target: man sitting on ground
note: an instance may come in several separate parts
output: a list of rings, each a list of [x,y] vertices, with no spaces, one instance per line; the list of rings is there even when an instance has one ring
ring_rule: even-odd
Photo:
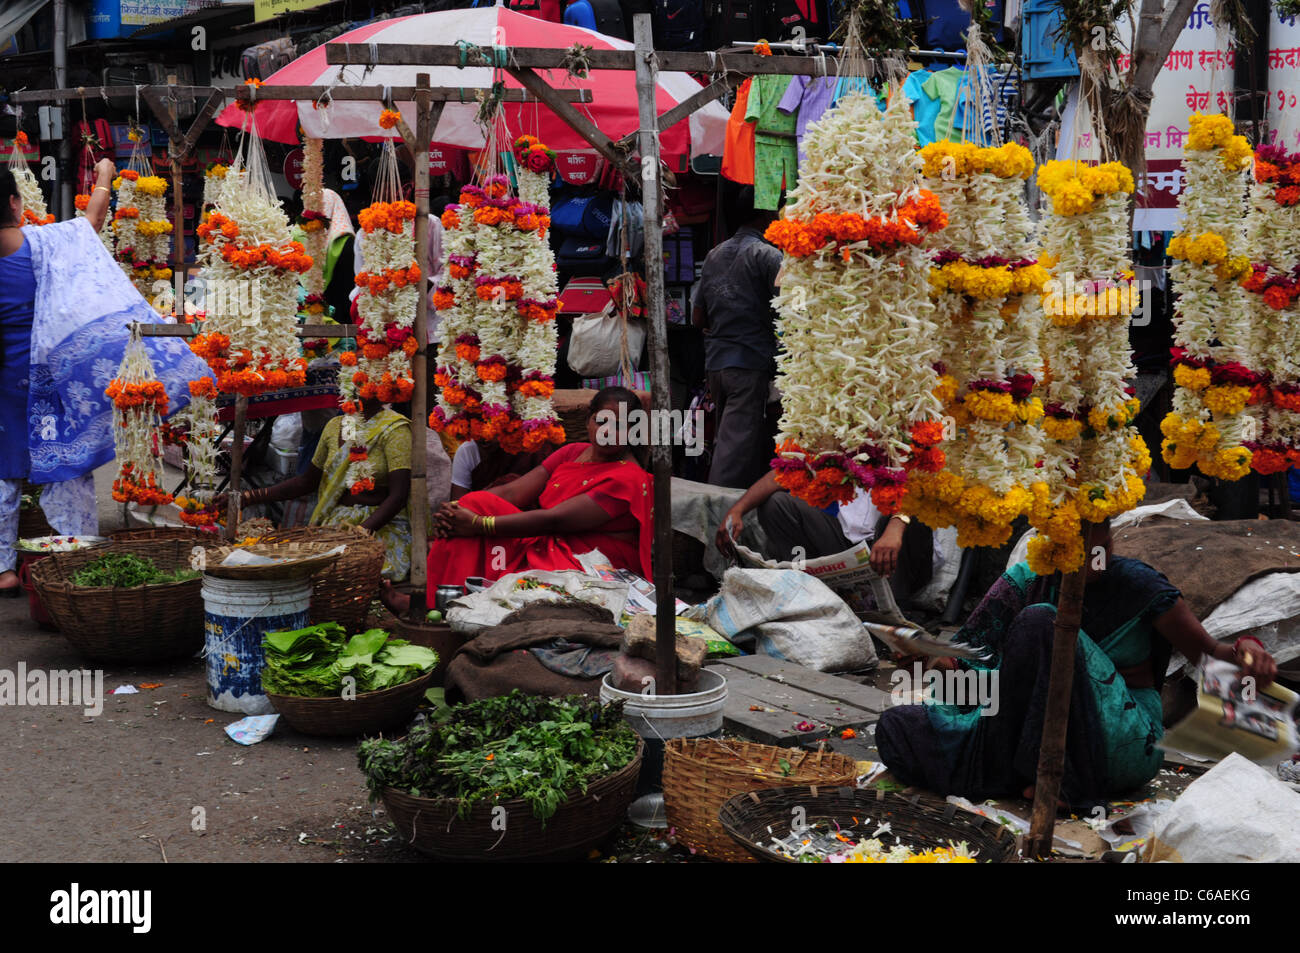
[[[716,533],[716,544],[725,555],[734,555],[734,538],[740,534],[745,514],[754,509],[767,540],[762,556],[780,561],[792,561],[798,558],[813,559],[843,553],[863,541],[871,543],[871,567],[887,580],[900,609],[906,612],[913,596],[928,583],[943,560],[928,526],[903,515],[883,516],[873,504],[869,492],[861,489],[850,503],[818,509],[791,495],[777,484],[775,471],[768,470],[728,511]]]

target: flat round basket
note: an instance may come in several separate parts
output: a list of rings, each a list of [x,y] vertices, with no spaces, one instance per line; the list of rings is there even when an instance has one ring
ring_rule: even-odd
[[[305,578],[336,562],[340,554],[332,554],[330,545],[311,542],[282,542],[270,543],[260,542],[245,546],[222,545],[210,551],[205,572],[217,578],[238,580],[287,579]],[[270,557],[278,561],[273,564],[221,565],[231,553],[245,553]]]
[[[192,527],[142,527],[115,531],[109,535],[113,541],[132,542],[162,540],[184,540],[210,548],[221,545],[223,541],[219,533],[208,532]]]
[[[663,779],[665,807],[669,826],[676,828],[678,838],[707,857],[730,862],[757,862],[749,852],[736,844],[719,823],[718,813],[723,803],[738,793],[802,783],[832,786],[853,786],[858,772],[853,758],[834,752],[811,752],[734,740],[690,739],[677,738],[665,744]]]
[[[418,798],[389,787],[382,792],[382,800],[402,839],[415,850],[446,861],[558,861],[584,858],[622,823],[634,796],[645,744],[639,740],[635,755],[627,765],[589,785],[586,793],[571,795],[544,824],[533,815],[532,809],[523,799],[476,805],[465,818],[458,815],[458,800]],[[505,817],[504,829],[499,819]]]
[[[129,553],[152,560],[163,572],[190,568],[194,544],[187,539],[113,542],[93,549],[53,554],[30,565],[32,582],[45,608],[65,638],[87,658],[122,661],[150,661],[192,654],[202,646],[204,635],[204,606],[201,594],[201,576],[178,582],[129,588],[113,587],[79,587],[72,584],[72,576],[87,564],[108,553]]]
[[[313,526],[280,531],[262,538],[262,542],[277,543],[302,542],[327,545],[330,549],[342,543],[346,548],[334,563],[314,571],[311,578],[313,588],[310,613],[311,623],[336,622],[352,633],[362,630],[372,601],[379,590],[385,554],[384,542],[355,526]]]
[[[317,736],[357,736],[377,733],[385,729],[403,726],[410,720],[426,690],[432,683],[434,674],[432,670],[415,679],[389,689],[360,693],[349,699],[338,697],[306,697],[267,693],[267,697],[275,709],[293,729],[303,734]]]
[[[719,813],[720,824],[730,837],[759,860],[798,863],[771,848],[772,839],[788,836],[794,817],[801,817],[805,825],[812,828],[820,822],[831,822],[853,841],[871,839],[882,824],[889,824],[889,831],[879,836],[886,849],[900,843],[919,851],[965,842],[980,862],[1015,862],[1017,849],[1016,835],[998,823],[932,796],[903,794],[848,787],[799,786],[774,788],[743,793],[726,800]]]

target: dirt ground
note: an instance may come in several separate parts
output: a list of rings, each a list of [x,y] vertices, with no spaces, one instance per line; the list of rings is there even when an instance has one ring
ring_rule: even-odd
[[[381,806],[369,804],[352,741],[304,737],[280,724],[269,739],[247,748],[230,740],[223,729],[241,716],[209,708],[204,664],[196,658],[140,667],[108,664],[103,667],[104,692],[126,685],[136,686],[139,694],[105,695],[102,714],[88,718],[80,708],[0,705],[0,730],[5,756],[0,762],[0,796],[6,823],[0,826],[0,861],[63,862],[410,862],[421,858],[401,845]],[[30,619],[26,600],[0,600],[0,670],[77,670],[87,665],[60,635],[41,631]],[[681,862],[692,858],[658,834],[629,827],[594,860],[627,862]],[[107,468],[97,473],[102,533],[123,526],[123,513],[107,494],[112,475]],[[1142,795],[1173,798],[1191,779],[1175,770],[1157,778]],[[1065,823],[1066,836],[1083,841],[1090,832],[1081,822]],[[1028,818],[1028,803],[1008,801],[1004,807]]]

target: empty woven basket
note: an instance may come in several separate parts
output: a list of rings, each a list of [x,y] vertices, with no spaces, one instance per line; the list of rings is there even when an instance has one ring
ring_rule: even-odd
[[[720,807],[733,796],[750,791],[801,784],[854,786],[858,772],[853,758],[834,752],[812,752],[735,740],[673,739],[665,744],[663,779],[665,806],[669,826],[676,828],[678,838],[704,855],[729,862],[758,862],[750,853],[735,842],[718,820]]]

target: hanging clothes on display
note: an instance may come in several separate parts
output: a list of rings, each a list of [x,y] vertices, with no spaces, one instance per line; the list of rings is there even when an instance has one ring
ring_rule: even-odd
[[[752,79],[746,79],[737,89],[736,101],[727,124],[724,143],[724,153],[720,173],[728,179],[743,184],[753,184],[755,168],[755,127],[746,117]]]
[[[795,116],[798,159],[801,164],[806,156],[803,143],[808,126],[822,117],[833,106],[837,84],[836,77],[794,76],[779,104],[779,110]]]
[[[967,78],[964,70],[956,67],[951,67],[932,74],[922,85],[922,90],[929,98],[938,102],[939,106],[934,127],[936,140],[960,139],[962,130],[961,117],[956,114],[957,103],[966,83]]]
[[[792,190],[797,182],[798,155],[796,135],[797,117],[784,112],[779,107],[792,77],[785,75],[764,75],[752,78],[745,118],[754,122],[755,138],[755,209],[776,210],[780,203],[782,189]]]
[[[903,85],[903,91],[913,108],[913,115],[917,125],[917,137],[919,146],[923,147],[936,141],[936,123],[941,107],[940,100],[932,97],[924,91],[924,84],[933,74],[927,70],[922,69],[911,72]]]

